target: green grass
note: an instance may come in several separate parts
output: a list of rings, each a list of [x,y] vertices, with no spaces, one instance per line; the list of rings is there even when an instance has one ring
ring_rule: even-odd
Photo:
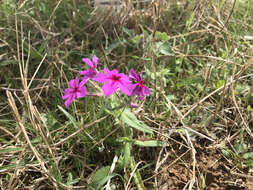
[[[169,184],[168,189],[181,189],[193,182],[193,189],[209,189],[214,183],[222,188],[239,188],[240,184],[228,184],[225,175],[233,173],[231,180],[240,179],[244,186],[249,188],[249,177],[253,175],[252,133],[253,127],[253,86],[252,71],[253,41],[244,37],[253,35],[253,4],[248,1],[236,1],[235,6],[232,1],[181,1],[176,4],[171,1],[163,1],[165,5],[151,4],[143,7],[134,3],[134,8],[129,12],[122,11],[120,16],[97,15],[93,13],[92,3],[76,0],[54,1],[27,1],[3,0],[0,4],[0,164],[0,188],[8,189],[100,189],[107,184],[113,189],[161,189]],[[79,76],[78,72],[87,68],[82,61],[83,56],[91,58],[95,53],[99,58],[98,69],[102,71],[105,67],[127,73],[132,68],[139,72],[144,71],[144,82],[152,92],[143,102],[139,102],[139,108],[129,110],[119,105],[129,100],[120,93],[107,98],[89,96],[78,100],[66,110],[62,97],[69,80]],[[210,167],[202,162],[208,158],[217,161]],[[12,94],[14,102],[6,94],[7,90]],[[215,167],[217,163],[223,165],[225,169]],[[94,92],[93,88],[89,85],[88,92]],[[214,180],[210,182],[208,176],[212,175]],[[186,170],[191,173],[185,179]],[[30,83],[29,91],[24,91]]]

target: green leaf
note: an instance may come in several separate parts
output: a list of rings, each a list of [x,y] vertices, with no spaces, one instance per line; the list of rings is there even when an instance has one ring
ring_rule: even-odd
[[[74,117],[68,113],[65,109],[58,105],[58,107],[64,114],[72,123],[77,129],[78,127],[78,125]]]
[[[139,169],[137,169],[133,175],[134,179],[136,185],[138,190],[143,190],[147,189],[145,187],[139,171]],[[133,156],[131,156],[131,160],[130,165],[131,170],[134,171],[136,168],[136,164],[135,160]]]
[[[154,140],[149,140],[145,141],[135,140],[133,144],[144,147],[162,147],[164,143],[162,141]],[[166,142],[166,146],[170,146],[167,144]]]
[[[135,33],[136,32],[132,29],[130,29],[123,27],[123,32],[125,33],[130,37],[134,37]]]
[[[249,152],[245,153],[242,157],[245,159],[253,159],[253,152]]]
[[[222,87],[225,83],[225,81],[223,80],[219,80],[216,84],[216,88],[218,88]]]
[[[253,167],[253,159],[249,159],[243,162],[245,163],[248,167]]]
[[[126,143],[124,144],[124,148],[123,163],[123,167],[128,167],[130,163],[131,151],[131,143]]]
[[[18,164],[14,163],[13,165],[13,163],[6,165],[0,166],[0,172],[4,172],[11,169],[17,169],[27,165],[36,164],[38,164],[38,161],[30,161],[26,162],[21,162]]]
[[[112,52],[113,50],[117,48],[121,45],[119,41],[116,41],[110,45],[106,50],[106,54],[108,54]]]
[[[160,40],[165,41],[169,40],[171,38],[164,32],[157,31],[155,34],[155,38],[156,37],[160,38]]]
[[[67,181],[66,185],[70,187],[73,187],[71,186],[79,181],[77,179],[73,179],[73,177],[71,171],[68,175]]]
[[[98,190],[110,179],[115,176],[116,176],[118,175],[114,173],[109,175],[108,175],[110,168],[110,166],[105,166],[107,167],[103,167],[98,170],[97,171],[92,177],[91,181],[90,186],[96,190]]]
[[[174,55],[173,49],[172,51],[171,44],[169,42],[165,41],[166,42],[157,42],[156,44],[156,48],[159,50],[157,51],[163,55],[172,56]]]
[[[195,17],[195,12],[193,11],[188,21],[187,22],[187,32],[189,32],[191,28],[193,21]]]
[[[9,148],[5,148],[0,150],[0,153],[6,153],[20,151],[22,151],[26,148],[20,147],[11,147]]]
[[[17,61],[13,60],[7,60],[5,61],[1,61],[0,64],[0,68],[2,66],[13,65],[19,63]]]
[[[122,113],[120,119],[122,121],[131,127],[136,129],[140,131],[148,133],[153,134],[152,130],[145,124],[137,119],[135,115],[128,109],[125,109]]]

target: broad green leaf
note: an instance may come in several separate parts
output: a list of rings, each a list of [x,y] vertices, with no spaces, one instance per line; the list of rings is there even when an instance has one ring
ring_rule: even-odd
[[[166,42],[158,42],[156,43],[156,47],[159,53],[163,54],[161,55],[173,56],[174,54],[173,49],[172,51],[171,44],[169,42],[165,41]]]
[[[131,42],[134,44],[139,44],[142,37],[141,35],[137,35],[133,37],[130,39],[130,43]]]
[[[153,134],[152,130],[145,124],[137,119],[135,115],[128,109],[125,109],[122,113],[120,119],[122,121],[127,124],[131,127],[136,129],[140,131],[148,133]]]
[[[64,114],[72,123],[77,129],[78,127],[78,125],[74,117],[68,113],[65,109],[58,105],[58,107]]]
[[[243,162],[245,163],[248,167],[253,167],[253,159],[249,159]]]
[[[170,39],[170,37],[164,32],[157,31],[155,34],[155,38],[156,37],[160,38],[160,40],[165,41]]]
[[[253,152],[248,152],[246,153],[242,156],[244,159],[252,159],[253,157]]]
[[[98,170],[92,177],[91,181],[90,186],[96,190],[99,190],[108,180],[117,175],[118,174],[112,174],[108,175],[110,168],[110,166],[105,166],[107,167],[103,167]]]

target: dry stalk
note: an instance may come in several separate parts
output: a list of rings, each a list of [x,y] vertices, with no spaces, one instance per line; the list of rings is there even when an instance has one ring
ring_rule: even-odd
[[[161,157],[164,150],[166,151],[166,147],[164,147],[160,150],[157,160],[155,170],[155,175],[156,173],[155,180],[155,189],[158,190],[160,189],[158,189],[158,185],[157,174],[159,173],[159,169],[165,162],[170,154],[170,152],[166,152],[166,153],[163,159],[161,161]]]
[[[48,173],[48,171],[46,167],[45,168],[45,163],[42,159],[39,153],[35,147],[32,144],[29,137],[23,124],[21,120],[20,115],[16,106],[14,99],[12,95],[9,91],[6,91],[6,92],[8,99],[9,104],[12,109],[13,113],[14,116],[16,121],[22,132],[28,144],[28,145],[32,151],[34,155],[40,164],[42,168],[45,173]]]

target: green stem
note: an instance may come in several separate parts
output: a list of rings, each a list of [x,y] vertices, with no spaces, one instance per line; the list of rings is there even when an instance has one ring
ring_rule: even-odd
[[[136,168],[136,162],[135,161],[133,156],[132,155],[130,161],[130,165],[131,171],[132,171],[136,170],[134,174],[133,175],[134,180],[138,190],[146,190],[146,189],[142,180],[139,170],[137,169]]]
[[[131,172],[135,170],[136,169],[136,170],[133,175],[134,180],[138,190],[146,190],[146,189],[143,182],[140,174],[138,168],[137,170],[136,168],[136,164],[135,160],[133,156],[131,156],[132,143],[130,142],[125,142],[124,145],[124,166],[128,166],[130,168]],[[124,136],[129,137],[131,139],[133,138],[132,129],[129,127],[125,127],[127,126],[123,125],[123,130]]]

